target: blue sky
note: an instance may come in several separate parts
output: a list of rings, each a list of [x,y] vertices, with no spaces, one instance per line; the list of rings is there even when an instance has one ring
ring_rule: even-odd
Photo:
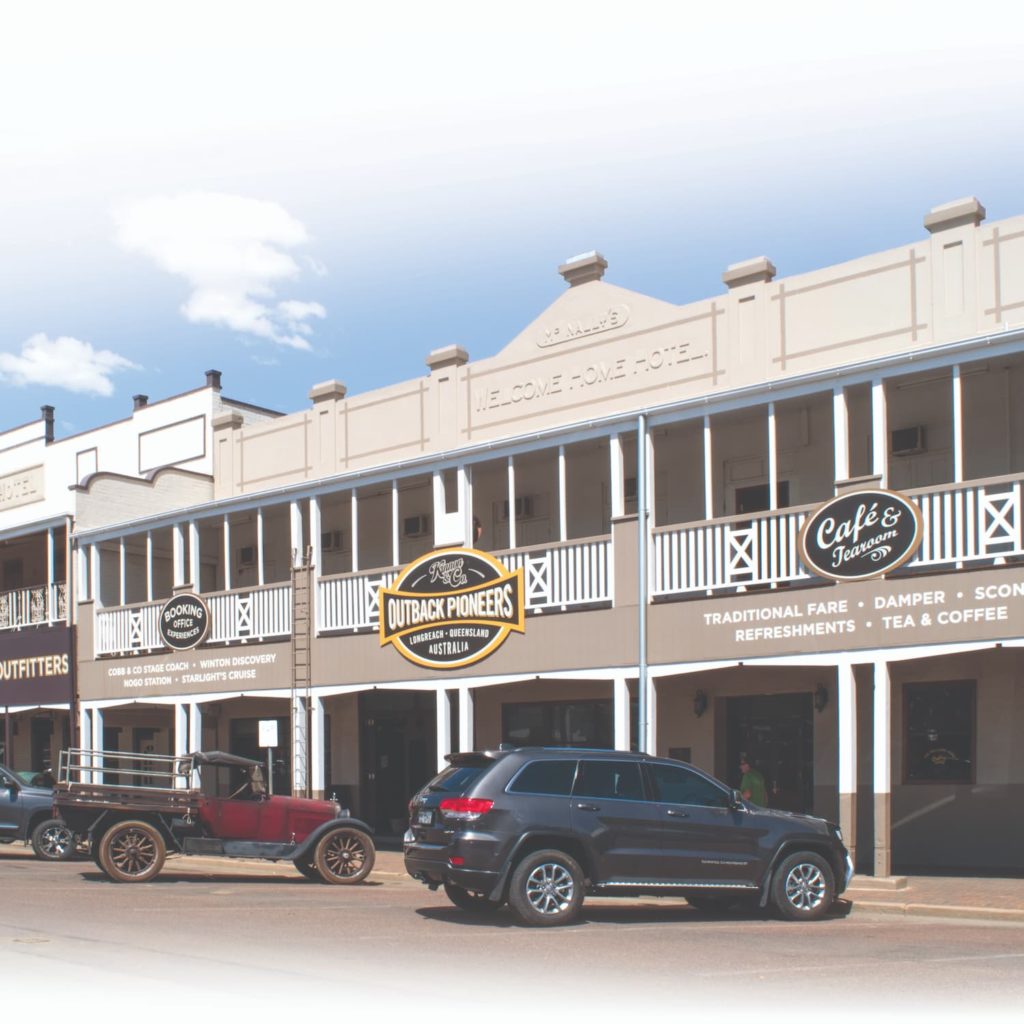
[[[0,428],[35,418],[42,403],[56,405],[59,435],[125,416],[137,391],[157,398],[199,385],[207,368],[221,368],[227,395],[289,411],[303,407],[311,384],[335,376],[356,392],[420,375],[430,349],[458,342],[476,359],[496,352],[565,288],[555,269],[568,256],[597,247],[610,261],[606,280],[677,303],[719,293],[725,265],[766,253],[784,276],[924,237],[921,217],[933,205],[974,193],[993,219],[1024,213],[1024,62],[1019,58],[1024,17],[997,3],[875,3],[851,5],[735,3],[700,7],[650,2],[489,5],[380,3],[367,11],[332,3],[93,3],[6,7],[0,32]]]

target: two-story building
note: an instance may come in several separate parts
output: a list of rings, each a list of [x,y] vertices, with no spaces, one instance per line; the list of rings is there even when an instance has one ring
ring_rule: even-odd
[[[385,833],[402,832],[407,799],[450,751],[509,743],[638,748],[688,760],[737,785],[741,753],[764,773],[771,805],[839,819],[861,871],[928,866],[993,870],[1024,867],[1024,824],[1008,811],[1024,794],[1019,744],[1024,727],[1024,549],[1020,496],[1024,451],[1024,216],[987,224],[979,201],[969,198],[930,211],[924,239],[839,265],[781,279],[767,257],[727,267],[722,294],[681,306],[608,284],[604,257],[590,252],[558,268],[568,287],[495,356],[474,361],[457,344],[431,352],[426,376],[355,396],[336,380],[314,386],[308,409],[256,423],[230,408],[213,418],[210,493],[160,504],[158,479],[90,480],[80,489],[76,522],[79,692],[82,739],[174,752],[213,747],[259,756],[258,722],[279,721],[274,786],[336,795]],[[842,583],[811,569],[800,553],[801,527],[816,508],[839,494],[890,490],[906,496],[920,525],[912,557],[882,574]],[[430,551],[487,552],[497,573],[520,574],[525,620],[504,631],[477,619],[455,632],[422,630],[402,652],[402,598],[427,585],[403,570]],[[160,612],[170,594],[201,594],[211,613],[207,639],[193,649],[168,651],[160,635]],[[478,636],[498,634],[480,660],[456,657]],[[384,596],[399,612],[380,623]],[[459,570],[455,554],[433,576]]]

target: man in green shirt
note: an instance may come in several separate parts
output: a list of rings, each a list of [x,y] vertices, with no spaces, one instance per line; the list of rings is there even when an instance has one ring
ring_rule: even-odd
[[[739,788],[744,798],[754,804],[763,807],[767,807],[767,796],[765,780],[760,771],[751,766],[746,755],[741,755],[739,766],[742,774]]]

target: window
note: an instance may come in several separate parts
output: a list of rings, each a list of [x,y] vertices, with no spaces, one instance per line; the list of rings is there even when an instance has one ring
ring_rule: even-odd
[[[728,799],[723,790],[698,774],[681,767],[659,764],[650,764],[649,769],[654,786],[654,794],[656,799],[663,802],[695,806],[716,807],[724,807],[728,805]]]
[[[611,761],[581,761],[573,795],[611,799],[644,800],[639,764],[635,762]]]
[[[509,792],[545,795],[556,795],[568,797],[571,793],[576,770],[577,762],[573,760],[564,761],[534,761],[523,768],[508,787]]]
[[[489,765],[458,765],[447,767],[429,783],[429,788],[433,791],[463,793],[484,773]]]
[[[904,688],[904,776],[906,782],[969,783],[974,779],[975,752],[974,748],[976,689],[974,680],[948,682],[907,684]]]
[[[570,746],[612,749],[613,745],[612,702],[608,701],[579,701],[571,703],[551,702],[534,702],[502,705],[502,742],[523,746]]]

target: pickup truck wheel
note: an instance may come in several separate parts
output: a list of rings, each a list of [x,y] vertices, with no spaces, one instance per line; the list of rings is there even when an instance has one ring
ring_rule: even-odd
[[[321,838],[316,847],[314,855],[314,864],[321,880],[331,884],[352,884],[364,880],[372,869],[375,859],[375,849],[371,839],[366,833],[354,828],[341,828],[330,832]]]
[[[105,833],[99,845],[99,863],[107,875],[115,882],[149,882],[158,875],[165,861],[166,851],[162,835],[151,825],[142,821],[128,821],[115,824]]]
[[[53,861],[67,861],[75,854],[77,842],[75,835],[65,822],[58,819],[48,819],[38,824],[32,832],[31,843],[35,855],[42,860]]]
[[[773,903],[782,915],[791,920],[816,920],[824,916],[831,907],[835,898],[835,884],[832,870],[826,860],[818,854],[808,852],[794,853],[783,860],[777,869],[772,880],[771,891]]]
[[[502,901],[492,901],[487,894],[466,889],[461,886],[445,880],[444,887],[445,893],[451,902],[461,909],[472,913],[487,914],[497,911],[502,905]]]
[[[531,926],[553,926],[571,923],[579,914],[584,898],[584,879],[582,869],[572,857],[558,850],[543,850],[527,855],[516,867],[512,874],[508,895],[509,905],[521,922]]]

